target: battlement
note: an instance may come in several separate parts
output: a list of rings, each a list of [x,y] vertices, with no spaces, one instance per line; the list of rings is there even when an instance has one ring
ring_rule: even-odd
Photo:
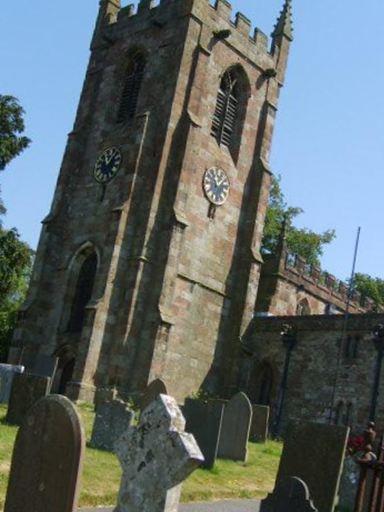
[[[194,16],[211,25],[213,37],[226,39],[231,44],[238,42],[249,51],[256,50],[270,55],[273,47],[267,35],[257,28],[252,31],[252,24],[249,18],[240,12],[234,13],[232,6],[227,0],[216,0],[213,5],[207,0],[140,0],[138,4],[130,4],[123,6],[115,0],[109,0],[113,13],[109,13],[105,18],[110,30],[114,27],[120,27],[127,23],[136,23],[149,17],[154,24],[164,25],[172,18],[185,15],[189,12]]]
[[[298,277],[324,291],[330,293],[333,298],[347,304],[350,288],[348,284],[338,279],[334,276],[318,267],[307,263],[305,259],[297,255],[287,252],[285,258],[284,272],[287,277]],[[372,311],[374,308],[374,301],[369,298],[363,296],[357,291],[353,289],[351,297],[351,304],[357,308],[361,308],[367,311]]]
[[[258,46],[262,47],[264,51],[268,51],[269,40],[267,35],[258,28],[257,27],[252,31],[252,22],[247,16],[240,12],[233,13],[233,5],[225,0],[216,0],[215,5],[209,4],[212,10],[216,11],[218,17],[223,21],[227,23],[241,35]]]
[[[345,313],[349,303],[349,313],[356,314],[375,311],[375,304],[373,300],[362,296],[357,290],[353,290],[350,297],[350,286],[329,273],[322,270],[319,266],[308,264],[305,259],[288,251],[284,243],[279,248],[276,253],[265,255],[262,268],[257,303],[257,311],[278,316],[290,315],[335,314]]]

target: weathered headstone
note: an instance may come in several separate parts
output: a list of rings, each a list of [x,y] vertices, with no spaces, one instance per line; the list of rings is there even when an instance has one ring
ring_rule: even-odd
[[[158,399],[161,394],[167,395],[167,389],[165,383],[160,379],[156,379],[149,384],[142,396],[140,402],[140,410],[142,411],[146,409],[152,402]]]
[[[301,424],[293,423],[288,426],[285,437],[284,447],[277,478],[277,482],[292,476],[300,477],[307,485],[315,506],[320,512],[333,512],[336,505],[341,475],[349,432],[349,428],[324,424],[310,423]]]
[[[24,367],[20,365],[16,366],[17,365],[0,364],[0,403],[8,403],[11,391],[13,379],[15,374],[20,374],[24,372]]]
[[[158,399],[150,404],[143,412],[138,427],[130,427],[114,446],[123,470],[117,508],[118,512],[177,512],[182,483],[199,465],[204,459],[193,436],[184,432],[185,421],[179,408],[173,398],[165,395],[161,395]]]
[[[306,484],[300,479],[296,477],[292,477],[279,481],[272,494],[269,494],[266,499],[262,500],[260,507],[260,512],[317,512],[310,498],[309,490]]]
[[[43,354],[23,354],[21,364],[25,366],[27,373],[48,377],[49,377],[53,380],[57,369],[58,363],[58,358],[54,356],[51,356]]]
[[[252,405],[252,419],[250,433],[250,440],[254,442],[261,443],[266,443],[268,436],[268,430],[270,409],[268,406],[256,405]]]
[[[211,469],[214,465],[216,460],[221,431],[222,421],[224,410],[224,404],[214,400],[206,402],[199,400],[187,399],[182,410],[184,416],[186,420],[186,430],[194,436],[203,454],[205,460],[202,466],[206,468]]]
[[[44,397],[49,393],[50,387],[50,378],[23,373],[14,375],[11,391],[6,418],[7,423],[17,425],[21,425],[28,411],[38,400]]]
[[[218,453],[218,458],[228,459],[238,461],[247,461],[247,445],[249,437],[252,418],[252,407],[248,397],[241,392],[237,394],[226,404],[223,417]]]
[[[77,510],[77,493],[84,442],[84,438],[78,414],[70,401],[62,396],[52,395],[37,402],[29,411],[17,435],[13,456],[4,512],[45,512],[49,511],[62,512],[72,512]]]
[[[113,451],[116,442],[130,426],[134,417],[133,411],[129,409],[125,402],[116,399],[97,405],[90,444],[94,448],[103,449],[109,451]]]

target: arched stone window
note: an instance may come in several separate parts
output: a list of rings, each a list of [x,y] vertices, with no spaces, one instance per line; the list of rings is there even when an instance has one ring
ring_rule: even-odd
[[[81,332],[83,327],[86,310],[86,307],[91,298],[97,269],[97,256],[95,252],[91,252],[84,260],[79,271],[71,308],[68,325],[68,331],[74,333]]]
[[[218,144],[226,146],[233,151],[240,143],[240,130],[245,113],[247,97],[246,93],[247,85],[247,81],[243,69],[239,66],[234,66],[225,72],[221,80],[216,102],[216,105],[212,121],[211,132],[212,136],[217,140]]]
[[[117,118],[117,122],[120,123],[126,122],[132,119],[136,112],[138,100],[146,63],[144,56],[140,52],[136,52],[131,58],[125,72],[124,81]]]
[[[311,311],[308,300],[307,299],[303,299],[298,303],[297,308],[297,316],[306,316],[311,315]]]

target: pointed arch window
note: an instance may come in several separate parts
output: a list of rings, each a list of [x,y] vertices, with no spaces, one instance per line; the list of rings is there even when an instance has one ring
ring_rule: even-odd
[[[231,146],[233,136],[240,111],[240,86],[239,75],[234,68],[230,70],[226,71],[221,81],[212,122],[211,133],[220,145]]]
[[[74,298],[73,299],[68,326],[68,332],[77,333],[81,332],[83,327],[87,305],[91,298],[97,269],[97,255],[93,252],[85,259],[80,269],[77,281]]]
[[[307,299],[303,299],[298,303],[297,308],[297,316],[306,316],[311,315],[311,311],[308,300]]]
[[[144,56],[140,53],[136,53],[131,59],[126,70],[124,81],[117,118],[118,123],[126,122],[133,118],[136,112],[139,95],[144,73],[146,63]]]

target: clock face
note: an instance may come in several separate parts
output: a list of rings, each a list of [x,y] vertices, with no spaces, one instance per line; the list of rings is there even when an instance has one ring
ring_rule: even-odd
[[[229,179],[225,171],[219,168],[211,168],[205,172],[203,180],[203,188],[206,196],[211,203],[218,206],[223,205],[226,201],[229,195],[230,188],[230,184]]]
[[[112,147],[105,150],[98,158],[94,168],[94,178],[98,183],[105,184],[114,178],[119,170],[121,165],[122,160],[122,156],[120,150],[114,147]]]

